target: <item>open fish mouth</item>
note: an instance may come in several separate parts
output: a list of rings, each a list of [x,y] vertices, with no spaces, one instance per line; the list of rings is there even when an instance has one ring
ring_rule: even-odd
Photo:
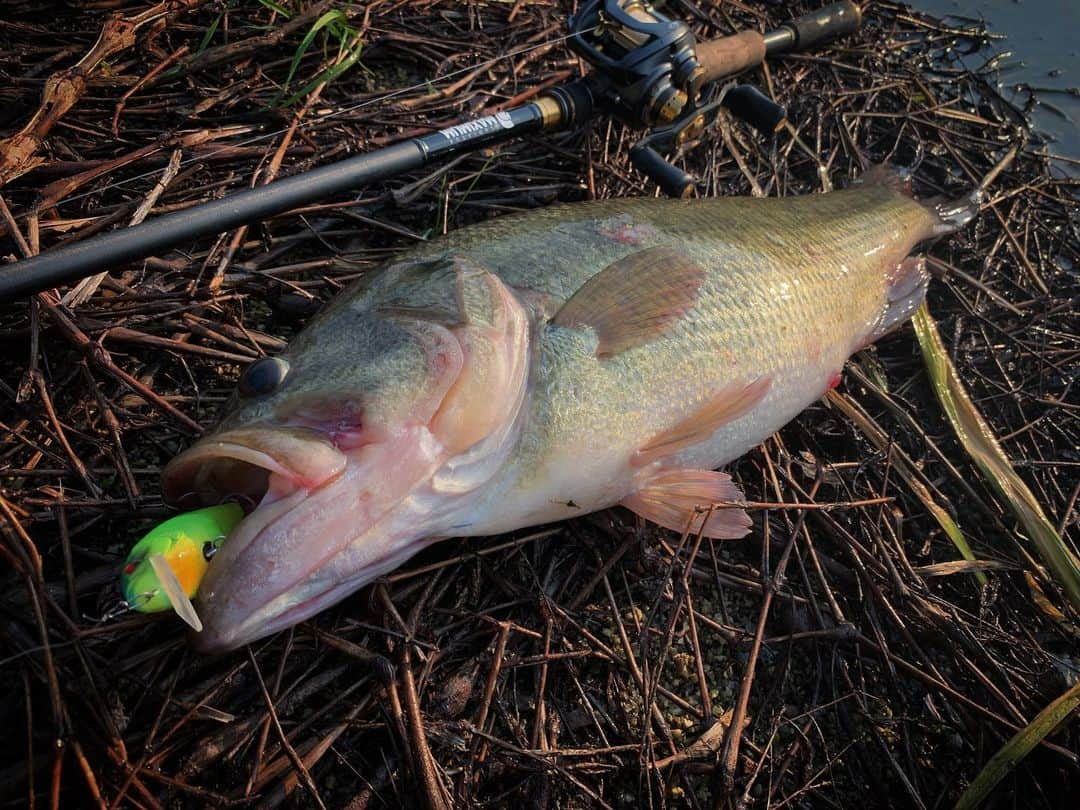
[[[230,590],[228,571],[233,561],[244,556],[245,550],[276,527],[315,493],[339,479],[348,465],[347,456],[319,431],[306,428],[275,427],[230,430],[204,439],[171,461],[163,472],[162,487],[164,500],[184,510],[233,500],[239,503],[247,513],[212,562],[198,593],[199,614],[205,621],[205,631],[195,635],[197,645],[212,650],[234,646],[233,641],[244,628],[236,625],[234,615],[223,616],[218,603],[233,602],[231,598],[222,599],[221,588],[215,584],[225,580],[224,589]],[[215,590],[219,591],[217,598],[211,598]],[[294,583],[284,582],[283,589]]]
[[[227,651],[288,627],[324,609],[401,562],[417,550],[423,519],[432,505],[415,490],[440,462],[439,447],[422,428],[403,430],[396,440],[372,443],[345,453],[319,430],[292,427],[257,427],[223,431],[202,441],[174,459],[163,472],[163,490],[167,501],[187,508],[236,498],[248,513],[213,557],[194,601],[203,630],[192,637],[193,646],[205,652]]]
[[[313,490],[338,477],[346,467],[346,456],[318,431],[306,428],[251,428],[234,430],[203,440],[171,461],[163,471],[162,490],[165,501],[183,509],[212,505],[234,498],[249,512],[262,504],[278,500],[299,490]]]

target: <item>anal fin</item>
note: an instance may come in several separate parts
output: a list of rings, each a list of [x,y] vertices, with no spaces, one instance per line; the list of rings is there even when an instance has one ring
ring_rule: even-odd
[[[751,531],[752,521],[744,509],[725,505],[709,507],[719,503],[744,502],[746,497],[726,473],[693,469],[675,469],[658,472],[636,491],[622,501],[622,505],[651,522],[680,533],[688,530],[693,535],[700,533],[707,537],[718,539],[734,539],[746,536]]]
[[[860,346],[864,347],[884,336],[911,318],[925,297],[929,281],[929,275],[926,269],[926,261],[924,256],[911,256],[902,260],[886,276],[886,290],[885,305],[876,323]]]

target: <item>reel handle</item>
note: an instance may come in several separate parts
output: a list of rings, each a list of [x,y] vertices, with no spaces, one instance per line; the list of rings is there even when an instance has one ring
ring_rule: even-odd
[[[696,56],[704,72],[704,82],[710,82],[745,71],[762,63],[768,53],[764,37],[760,32],[747,30],[737,34],[697,43],[695,50]]]
[[[734,35],[697,43],[695,50],[696,57],[704,72],[704,81],[712,81],[744,71],[760,64],[766,57],[787,52],[808,50],[857,31],[861,23],[861,10],[855,3],[845,0],[824,7],[814,12],[781,24],[777,29],[764,34],[754,31],[744,31]]]

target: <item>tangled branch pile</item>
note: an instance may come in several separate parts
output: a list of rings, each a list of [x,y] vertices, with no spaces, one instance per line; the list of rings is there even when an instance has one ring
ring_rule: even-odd
[[[177,621],[136,616],[104,623],[125,549],[165,512],[157,489],[159,468],[215,417],[244,363],[280,349],[322,301],[406,244],[481,219],[564,200],[655,194],[626,161],[636,133],[604,121],[584,131],[534,138],[201,242],[32,302],[7,302],[0,312],[0,508],[5,568],[0,610],[4,737],[0,794],[10,806],[399,806],[701,806],[950,805],[998,746],[1076,679],[1080,656],[1067,602],[1032,557],[1022,534],[955,441],[931,393],[910,327],[855,357],[835,398],[814,407],[731,469],[758,509],[752,539],[731,543],[680,539],[615,510],[495,540],[445,543],[316,619],[233,656],[209,659],[188,652]],[[369,3],[172,0],[72,5],[14,0],[0,21],[0,194],[7,212],[3,254],[37,251],[522,102],[579,71],[560,38],[568,6],[553,2],[378,0]],[[1022,117],[998,96],[990,76],[964,71],[955,55],[985,43],[985,33],[942,26],[889,3],[870,4],[863,33],[821,54],[780,58],[752,78],[788,107],[794,129],[765,142],[734,121],[680,159],[712,195],[813,193],[857,175],[860,156],[905,163],[922,154],[916,189],[932,195],[969,187],[1027,134]],[[1074,550],[1077,544],[1080,417],[1074,386],[1080,354],[1074,311],[1080,292],[1077,185],[1028,144],[993,184],[975,225],[933,248],[931,306],[962,377],[1019,471]],[[1077,784],[1079,731],[1063,725],[998,788],[1027,807],[1057,807]],[[766,29],[797,8],[705,2],[672,6],[707,37],[749,26]],[[979,562],[963,562],[933,511],[955,518]]]

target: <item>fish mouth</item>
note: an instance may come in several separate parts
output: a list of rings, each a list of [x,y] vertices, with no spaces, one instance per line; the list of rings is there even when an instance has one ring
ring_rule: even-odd
[[[441,447],[419,426],[395,437],[344,452],[318,430],[288,427],[244,428],[208,437],[174,459],[163,472],[163,491],[168,501],[186,508],[236,499],[248,513],[213,556],[194,602],[204,629],[191,637],[192,646],[205,653],[225,652],[284,629],[324,609],[401,562],[420,548],[424,521],[434,503],[423,495],[423,483],[442,460]]]
[[[232,430],[203,440],[172,460],[163,471],[162,492],[166,502],[184,510],[212,505],[235,499],[249,512],[269,501],[278,500],[300,490],[316,489],[339,476],[346,467],[347,459],[325,436],[312,428],[252,428]]]
[[[315,576],[304,588],[299,583],[260,603],[258,607],[244,610],[242,615],[232,617],[231,595],[207,594],[199,597],[200,616],[204,624],[203,631],[190,633],[189,642],[194,649],[205,654],[224,653],[286,629],[324,610],[380,576],[396,568],[429,541],[415,536],[411,542],[387,549],[382,555],[345,580]],[[295,505],[281,501],[285,509],[274,514],[257,532],[274,532],[275,521],[283,517],[284,512]],[[310,565],[310,576],[336,554],[331,554]]]
[[[172,460],[162,473],[162,492],[166,502],[184,510],[231,501],[241,504],[246,514],[212,561],[199,590],[200,613],[205,631],[194,635],[194,645],[209,651],[229,650],[243,641],[235,615],[223,615],[219,603],[234,601],[220,596],[231,592],[232,569],[248,547],[270,532],[313,495],[341,478],[348,465],[348,457],[323,434],[315,429],[288,427],[254,427],[227,431],[202,440]],[[256,590],[250,586],[245,589],[250,598]],[[218,599],[207,598],[217,591]]]

